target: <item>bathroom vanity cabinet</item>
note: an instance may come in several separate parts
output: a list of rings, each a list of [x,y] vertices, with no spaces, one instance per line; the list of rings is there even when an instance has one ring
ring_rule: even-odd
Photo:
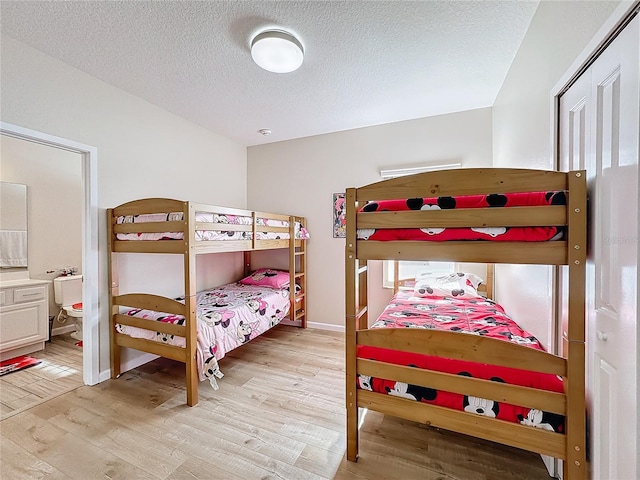
[[[49,330],[48,311],[49,303],[48,298],[50,286],[50,282],[46,280],[29,280],[8,281],[0,283],[0,361],[44,349],[45,342],[49,337]]]

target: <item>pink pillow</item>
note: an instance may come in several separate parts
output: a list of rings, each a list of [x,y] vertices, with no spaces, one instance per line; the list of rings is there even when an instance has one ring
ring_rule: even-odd
[[[263,268],[255,271],[250,275],[240,280],[239,282],[244,284],[251,285],[267,286],[280,289],[288,285],[289,281],[289,272],[265,268]]]

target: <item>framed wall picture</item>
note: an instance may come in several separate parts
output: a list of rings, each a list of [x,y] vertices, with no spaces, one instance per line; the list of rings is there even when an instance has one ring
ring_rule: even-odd
[[[346,222],[345,199],[345,193],[333,193],[333,238],[346,238]]]

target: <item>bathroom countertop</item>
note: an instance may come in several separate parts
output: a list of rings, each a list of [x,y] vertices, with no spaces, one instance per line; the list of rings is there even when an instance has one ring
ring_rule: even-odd
[[[0,288],[5,288],[25,286],[38,285],[51,283],[51,280],[41,279],[18,279],[14,280],[10,280],[0,281]]]

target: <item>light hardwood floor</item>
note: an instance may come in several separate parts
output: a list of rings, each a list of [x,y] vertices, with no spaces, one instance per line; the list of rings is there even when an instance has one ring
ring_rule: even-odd
[[[40,364],[32,367],[5,375],[0,378],[0,419],[6,418],[48,399],[72,390],[83,385],[82,374],[82,349],[75,345],[77,341],[68,334],[53,336],[51,342],[45,343],[45,349],[29,355],[43,360]]]
[[[83,386],[0,421],[1,455],[0,478],[101,479],[281,479],[290,480],[317,479],[423,479],[427,480],[548,479],[541,459],[534,454],[456,434],[426,428],[414,423],[369,412],[362,423],[360,457],[357,463],[345,461],[344,351],[342,334],[284,326],[279,326],[231,353],[220,362],[224,374],[217,392],[206,381],[199,384],[200,404],[191,408],[185,405],[184,369],[181,364],[161,359],[93,387]]]

